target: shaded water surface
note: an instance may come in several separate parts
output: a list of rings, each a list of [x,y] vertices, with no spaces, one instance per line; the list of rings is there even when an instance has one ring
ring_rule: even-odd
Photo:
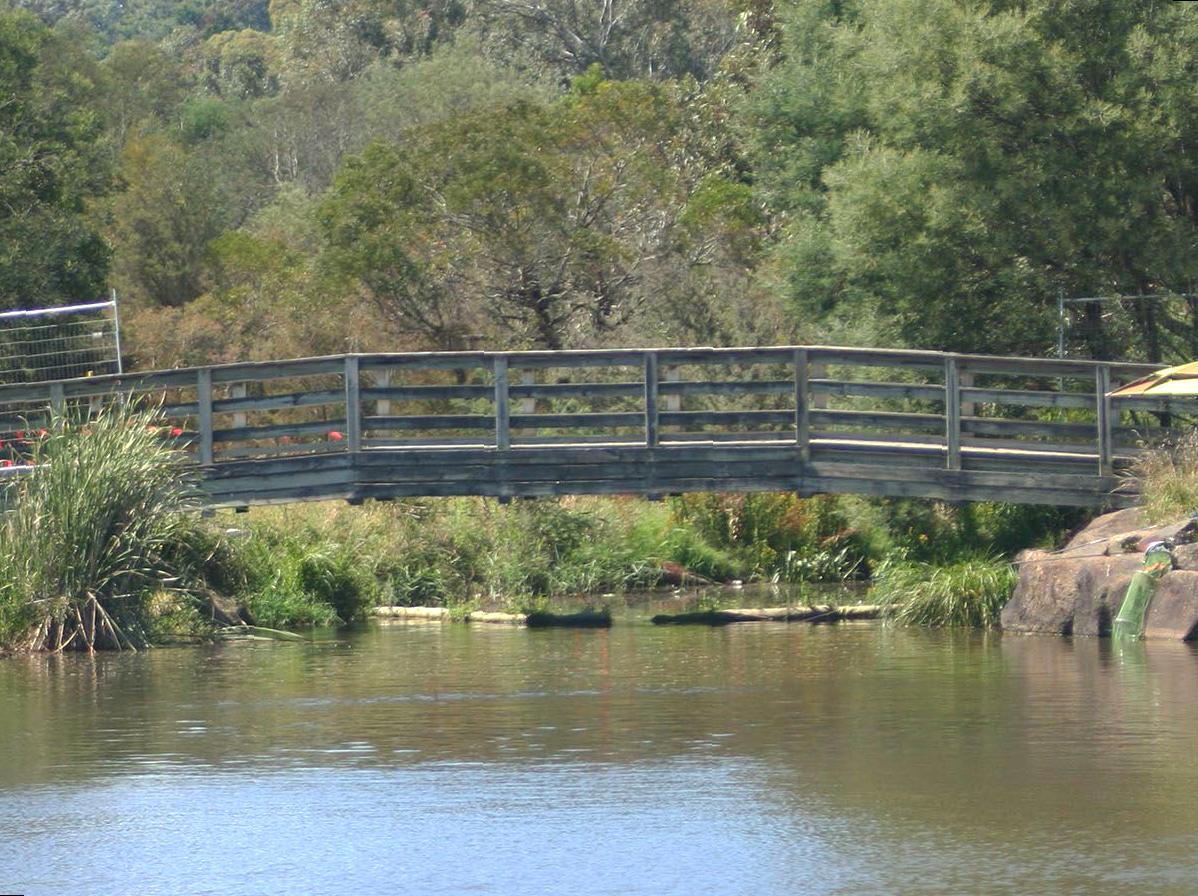
[[[262,645],[157,650],[133,656],[21,658],[0,662],[0,892],[113,894],[256,893],[725,894],[1193,893],[1198,883],[1198,653],[1180,644],[1114,647],[1108,642],[902,630],[870,624],[819,626],[769,624],[659,630],[642,623],[584,632],[393,624],[369,628],[331,646]]]

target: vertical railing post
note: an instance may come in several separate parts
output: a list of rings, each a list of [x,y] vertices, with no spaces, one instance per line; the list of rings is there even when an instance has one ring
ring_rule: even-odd
[[[827,394],[822,392],[811,392],[809,400],[811,407],[817,409],[826,409],[828,406],[828,401]],[[827,367],[826,363],[816,362],[810,365],[809,374],[809,379],[825,379],[827,376]]]
[[[948,355],[945,359],[945,411],[946,433],[946,467],[951,470],[961,470],[961,401],[958,362],[956,356]]]
[[[197,373],[197,403],[198,449],[200,463],[206,467],[214,463],[213,419],[212,406],[212,372],[210,368],[201,368]]]
[[[376,372],[373,381],[373,385],[377,388],[389,389],[392,383],[392,373],[391,369],[387,368]],[[375,403],[375,414],[379,416],[390,416],[391,412],[391,401],[387,398],[378,398]]]
[[[232,384],[230,391],[230,397],[234,399],[246,398],[247,394],[247,385],[243,382]],[[233,414],[232,424],[233,428],[238,429],[247,427],[247,416],[245,412],[241,411]]]
[[[803,463],[810,461],[810,406],[809,383],[809,356],[807,348],[799,348],[793,352],[795,415],[795,437]]]
[[[494,359],[494,376],[495,434],[496,448],[500,450],[506,450],[510,448],[510,409],[508,367],[508,360],[506,355],[496,355]]]
[[[666,413],[676,413],[682,411],[682,395],[676,392],[670,392],[663,397],[663,408]],[[681,378],[681,370],[677,364],[667,364],[662,372],[662,379],[668,383],[679,383]],[[673,428],[670,432],[676,432],[678,428]]]
[[[359,355],[346,355],[345,360],[344,378],[345,390],[345,420],[347,449],[351,452],[356,452],[360,450],[362,437],[361,428],[361,404],[359,372]]]
[[[658,422],[658,357],[655,351],[647,351],[644,355],[644,388],[645,410],[645,442],[647,447],[656,447],[659,441]]]
[[[50,386],[50,409],[52,417],[61,417],[65,408],[65,391],[62,383],[52,383]]]
[[[518,413],[522,415],[532,415],[536,413],[536,397],[529,396],[520,399]],[[530,369],[521,370],[520,381],[521,386],[529,386],[536,384],[536,375],[534,370]],[[527,436],[536,436],[536,428],[521,428],[517,434]]]
[[[971,389],[975,384],[975,374],[967,370],[964,371],[958,370],[958,381],[961,389]],[[972,401],[968,401],[962,400],[960,404],[962,417],[972,417],[976,415],[976,403]]]
[[[1110,369],[1108,365],[1099,363],[1095,369],[1095,379],[1097,422],[1097,445],[1100,476],[1109,476],[1113,471],[1113,426],[1111,401],[1109,394],[1111,387]]]

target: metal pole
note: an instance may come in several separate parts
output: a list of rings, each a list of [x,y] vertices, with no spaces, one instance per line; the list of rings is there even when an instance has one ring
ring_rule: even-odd
[[[119,308],[115,288],[112,288],[110,292],[114,318],[115,342],[117,369],[117,374],[123,374],[123,365],[121,348]]]

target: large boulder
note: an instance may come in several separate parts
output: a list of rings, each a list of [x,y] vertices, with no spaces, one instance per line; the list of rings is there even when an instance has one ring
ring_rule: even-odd
[[[1075,536],[1058,552],[1026,551],[1017,558],[1019,578],[1014,594],[1001,613],[1002,629],[1013,632],[1038,632],[1084,636],[1107,636],[1132,579],[1142,564],[1144,547],[1152,542],[1173,539],[1186,542],[1174,548],[1175,568],[1160,580],[1146,616],[1144,636],[1148,638],[1183,640],[1198,638],[1198,538],[1193,520],[1186,520],[1163,526],[1149,526],[1138,507],[1101,516]]]

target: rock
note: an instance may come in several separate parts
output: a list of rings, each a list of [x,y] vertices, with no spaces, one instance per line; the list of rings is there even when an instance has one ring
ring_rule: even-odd
[[[1109,636],[1111,632],[1111,623],[1118,613],[1132,578],[1142,566],[1143,554],[1124,554],[1114,557],[1104,557],[1099,560],[1082,564],[1078,578],[1072,633],[1077,636]]]
[[[1166,574],[1160,581],[1149,605],[1145,620],[1144,637],[1155,639],[1191,640],[1198,636],[1198,571],[1175,570]]]
[[[1031,550],[1020,554],[1017,558],[1019,578],[1015,591],[1001,612],[1001,626],[1004,631],[1021,632],[1044,632],[1067,635],[1072,633],[1075,609],[1078,602],[1080,573],[1088,558],[1069,558],[1043,551]]]
[[[1093,541],[1110,539],[1116,536],[1146,528],[1148,524],[1142,508],[1133,507],[1124,509],[1098,517],[1071,538],[1062,550],[1067,551]]]
[[[1133,576],[1142,568],[1144,546],[1152,542],[1175,538],[1183,543],[1196,537],[1194,521],[1185,520],[1162,526],[1147,526],[1141,511],[1135,508],[1105,515],[1075,535],[1061,552],[1026,551],[1017,558],[1019,581],[1001,616],[1002,629],[1013,632],[1039,632],[1083,636],[1109,636],[1112,621],[1117,615]],[[1144,638],[1180,640],[1198,638],[1198,544],[1180,544],[1173,550],[1175,568],[1162,576],[1146,614]]]
[[[1177,546],[1173,551],[1175,567],[1177,570],[1190,571],[1198,571],[1198,543]]]

